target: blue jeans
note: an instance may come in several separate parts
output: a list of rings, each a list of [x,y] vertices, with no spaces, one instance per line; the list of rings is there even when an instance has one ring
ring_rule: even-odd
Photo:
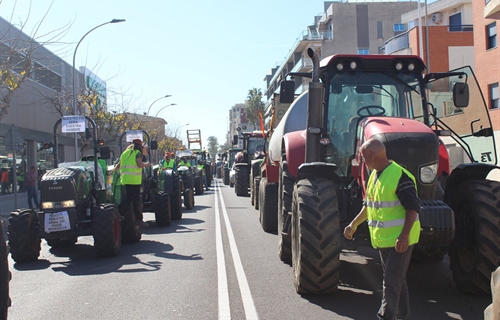
[[[33,208],[32,203],[32,198],[34,202],[36,207],[36,208],[40,208],[40,206],[38,200],[38,196],[37,191],[35,186],[27,186],[26,189],[27,189],[28,203],[30,209],[32,209]]]
[[[396,319],[401,319],[406,320],[410,318],[409,294],[406,279],[406,275],[414,245],[408,247],[407,251],[403,253],[396,252],[394,248],[389,248],[379,249],[383,270],[383,294],[381,306],[378,312],[378,319],[391,320]]]

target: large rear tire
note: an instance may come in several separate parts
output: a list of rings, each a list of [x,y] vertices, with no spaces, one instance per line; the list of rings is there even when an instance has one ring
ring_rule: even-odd
[[[172,184],[170,192],[170,197],[171,219],[174,220],[178,220],[182,218],[182,194],[181,190],[180,179],[178,175],[172,175]]]
[[[258,199],[259,203],[260,222],[262,227],[264,231],[269,233],[273,233],[277,232],[278,228],[278,202],[277,204],[278,185],[275,183],[268,183],[265,177],[260,180],[259,193]]]
[[[340,238],[341,234],[340,221],[340,212],[338,208],[338,198],[337,193],[338,187],[333,181],[322,178],[304,179],[297,182],[293,193],[292,212],[292,258],[296,293],[303,294],[331,294],[337,291],[340,278],[340,255],[341,251]]]
[[[500,232],[500,216],[498,212],[500,205],[500,182],[485,180],[472,180],[465,182],[458,186],[456,194],[453,199],[451,206],[455,213],[456,229],[455,237],[449,250],[450,262],[450,268],[453,274],[453,278],[459,290],[469,293],[478,294],[490,294],[491,290],[490,283],[492,273],[500,264],[500,250],[499,246]]]
[[[37,260],[39,256],[41,248],[41,240],[39,234],[39,222],[37,214],[35,211],[28,209],[19,209],[11,213],[9,219],[8,234],[10,250],[12,258],[14,261],[19,263]]]
[[[123,243],[131,243],[140,241],[142,234],[142,228],[136,224],[136,220],[134,212],[131,204],[128,206],[121,206],[120,213],[123,218],[121,222],[121,237]]]
[[[249,180],[248,170],[248,166],[242,165],[240,166],[236,166],[235,173],[235,187],[236,195],[239,196],[248,196],[248,191],[249,185],[248,178]]]
[[[0,218],[0,320],[7,320],[8,309],[11,303],[9,295],[9,283],[11,278],[11,274],[9,270],[8,255],[8,250],[5,239],[4,232],[3,222]]]
[[[94,208],[92,230],[94,241],[94,246],[98,256],[105,257],[109,257],[118,255],[121,249],[121,231],[120,216],[116,207],[112,204],[102,204],[99,208]]]
[[[171,225],[171,207],[169,194],[164,192],[159,192],[156,196],[153,204],[155,216],[156,224],[159,227],[165,227]]]
[[[222,177],[221,170],[222,169],[219,165],[216,169],[216,178],[220,178]]]
[[[292,265],[291,238],[291,230],[286,223],[292,209],[291,207],[293,190],[295,181],[288,170],[287,161],[282,160],[280,164],[280,173],[279,178],[280,180],[278,188],[278,251],[280,260],[288,264]]]

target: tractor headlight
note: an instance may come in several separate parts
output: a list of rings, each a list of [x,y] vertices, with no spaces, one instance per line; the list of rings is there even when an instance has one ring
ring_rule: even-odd
[[[436,163],[435,163],[430,165],[426,166],[420,168],[420,179],[422,183],[431,183],[435,180],[437,173],[438,164]]]
[[[42,202],[42,208],[45,209],[50,209],[54,208],[54,202]]]
[[[68,201],[64,201],[61,203],[63,208],[75,207],[75,201],[73,200],[66,200]]]

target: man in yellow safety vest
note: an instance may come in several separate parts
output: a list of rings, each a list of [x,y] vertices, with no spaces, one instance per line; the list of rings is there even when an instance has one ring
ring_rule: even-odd
[[[161,160],[159,164],[161,169],[163,170],[170,169],[175,171],[176,169],[176,165],[175,160],[171,158],[171,153],[167,151],[166,153],[165,151],[164,159]]]
[[[420,222],[418,216],[420,208],[420,200],[417,195],[416,182],[413,175],[395,162],[387,159],[385,145],[377,139],[370,139],[363,144],[360,150],[367,167],[373,170],[368,181],[364,204],[360,212],[344,230],[344,235],[348,240],[352,239],[357,227],[363,222],[367,220],[372,246],[379,250],[383,269],[383,293],[381,306],[377,315],[378,319],[410,319],[410,312],[408,288],[406,282],[406,274],[414,245],[418,242],[420,234]]]
[[[142,168],[147,167],[151,167],[151,163],[146,162],[147,148],[143,147],[141,139],[135,139],[132,144],[127,147],[120,157],[120,162],[117,167],[120,169],[120,179],[121,185],[124,185],[126,189],[126,197],[119,206],[130,206],[130,202],[132,204],[136,220],[136,225],[143,228],[149,227],[149,225],[143,221],[143,215],[141,207],[141,195],[142,173]]]

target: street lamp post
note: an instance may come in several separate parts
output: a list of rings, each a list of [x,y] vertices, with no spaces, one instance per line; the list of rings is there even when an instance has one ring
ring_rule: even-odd
[[[183,127],[190,125],[190,123],[187,123],[177,128],[175,132],[174,137],[175,138],[182,141],[181,143],[183,143],[183,140],[182,140],[177,137],[179,130]]]
[[[96,29],[105,25],[115,23],[125,22],[127,20],[123,19],[113,19],[113,20],[103,23],[93,28],[83,35],[83,36],[78,42],[74,51],[73,57],[72,74],[72,90],[73,98],[74,114],[76,117],[78,109],[77,104],[75,84],[76,73],[75,70],[75,63],[77,50],[80,44],[87,35]],[[74,137],[75,147],[75,162],[78,158],[78,141],[77,134],[76,132]]]
[[[156,113],[155,118],[157,118],[159,113],[164,109],[170,106],[178,105],[176,103],[172,103],[163,107]]]
[[[149,113],[153,104],[160,100],[164,98],[171,97],[171,95],[167,95],[169,94],[166,95],[161,97],[152,102],[148,109],[147,114],[148,117],[149,115]]]

